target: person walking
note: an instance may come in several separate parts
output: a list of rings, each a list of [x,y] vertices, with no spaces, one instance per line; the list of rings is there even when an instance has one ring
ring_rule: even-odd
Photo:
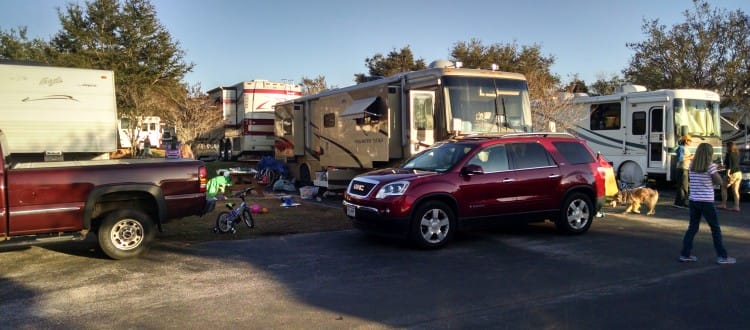
[[[723,209],[727,209],[727,189],[731,190],[734,200],[734,208],[729,209],[736,212],[740,212],[740,201],[739,188],[742,178],[742,174],[739,162],[739,151],[733,142],[727,142],[727,151],[724,158],[724,163],[726,171],[726,177],[721,187],[721,194],[722,202],[718,208]]]
[[[676,154],[677,164],[675,170],[675,181],[677,184],[677,189],[674,204],[675,207],[682,208],[688,207],[689,181],[688,175],[690,163],[693,158],[693,156],[688,149],[691,143],[691,136],[686,133],[678,142],[678,146],[676,149]]]
[[[722,182],[716,164],[712,163],[713,153],[713,146],[708,143],[701,143],[695,152],[689,172],[689,225],[684,235],[682,248],[679,258],[679,262],[697,262],[697,257],[691,254],[694,238],[699,229],[701,217],[705,218],[711,230],[714,248],[718,257],[717,264],[734,264],[736,259],[728,256],[722,241],[722,235],[714,202],[714,184]]]
[[[151,152],[151,142],[149,137],[148,136],[144,139],[143,158],[150,158],[153,156]]]

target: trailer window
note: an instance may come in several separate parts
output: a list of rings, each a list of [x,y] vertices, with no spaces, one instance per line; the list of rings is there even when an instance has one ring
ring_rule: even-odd
[[[620,129],[621,121],[621,106],[619,102],[614,103],[591,104],[590,112],[590,128],[593,130],[616,130]]]
[[[328,113],[323,115],[323,126],[326,127],[335,127],[335,123],[336,117],[335,113]]]

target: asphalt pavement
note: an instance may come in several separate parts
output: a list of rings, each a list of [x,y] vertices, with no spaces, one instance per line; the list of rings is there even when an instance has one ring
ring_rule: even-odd
[[[745,329],[750,321],[750,286],[747,279],[750,272],[750,213],[719,212],[727,250],[739,260],[736,265],[717,265],[708,228],[704,224],[697,236],[694,253],[700,258],[696,263],[677,263],[682,236],[687,226],[687,210],[671,207],[670,191],[663,191],[654,216],[620,214],[624,207],[605,209],[606,217],[596,219],[588,234],[576,236],[558,235],[550,223],[465,233],[442,250],[416,250],[400,241],[371,237],[354,230],[192,244],[158,244],[140,259],[118,261],[108,260],[96,247],[95,242],[37,247],[0,252],[0,322],[3,328],[136,328],[157,329],[210,328],[440,329],[457,328],[634,329]],[[742,209],[750,211],[750,203],[745,202]]]

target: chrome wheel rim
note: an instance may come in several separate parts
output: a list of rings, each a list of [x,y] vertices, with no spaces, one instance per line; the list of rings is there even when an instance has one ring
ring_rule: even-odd
[[[575,230],[584,229],[589,220],[590,214],[590,210],[588,205],[583,199],[577,199],[572,201],[569,205],[567,209],[567,221],[570,227]]]
[[[430,243],[439,243],[445,240],[450,229],[450,222],[447,213],[440,209],[432,209],[425,212],[420,221],[420,231],[424,240]]]
[[[122,219],[113,226],[110,232],[110,237],[111,241],[116,248],[122,250],[129,250],[137,248],[143,241],[145,237],[144,228],[140,222],[132,219]]]

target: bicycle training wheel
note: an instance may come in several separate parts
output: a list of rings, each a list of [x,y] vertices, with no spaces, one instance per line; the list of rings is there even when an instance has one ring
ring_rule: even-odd
[[[216,222],[216,227],[220,233],[226,233],[232,231],[233,227],[232,223],[231,214],[225,211],[220,213],[217,217]]]
[[[249,210],[245,209],[241,214],[241,216],[244,222],[247,226],[249,228],[254,228],[254,221],[252,217],[251,213]]]

